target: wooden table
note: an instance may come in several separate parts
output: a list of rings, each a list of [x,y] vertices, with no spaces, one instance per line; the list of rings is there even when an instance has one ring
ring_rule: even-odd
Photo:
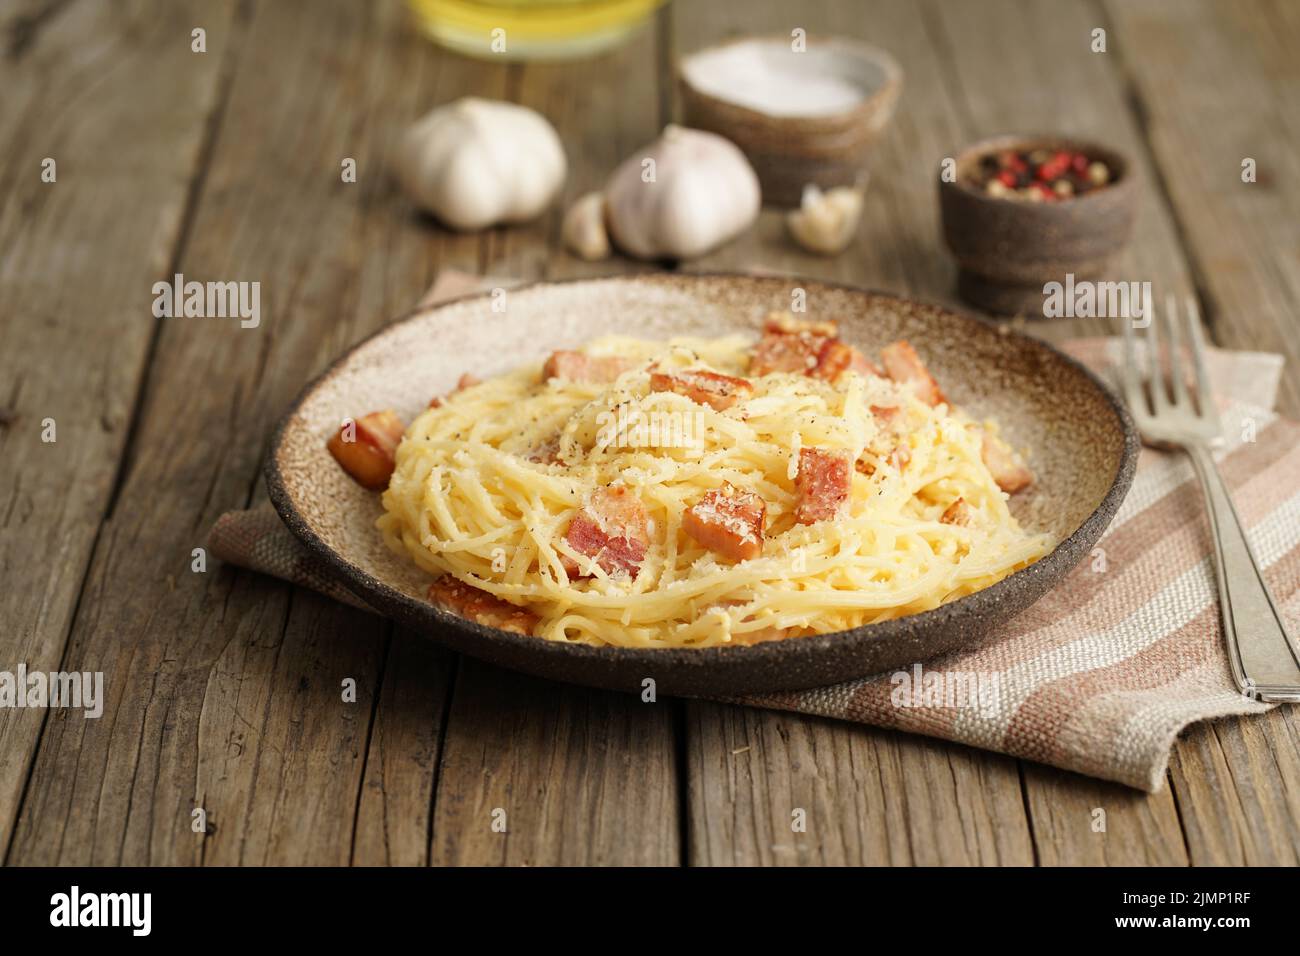
[[[522,278],[605,274],[643,268],[621,260],[585,265],[560,249],[558,211],[526,227],[455,236],[414,215],[386,172],[400,130],[425,109],[468,93],[517,101],[542,110],[559,128],[572,162],[564,202],[589,189],[676,114],[671,66],[677,53],[741,31],[857,35],[890,49],[907,71],[900,111],[877,155],[860,239],[838,259],[813,258],[791,247],[775,211],[748,235],[685,270],[764,268],[951,300],[955,271],[938,238],[935,181],[940,161],[968,140],[1006,130],[1059,130],[1106,139],[1132,152],[1146,182],[1136,240],[1115,275],[1198,298],[1213,342],[1288,354],[1281,410],[1300,417],[1300,110],[1300,4],[1182,0],[678,3],[613,55],[579,63],[538,65],[468,60],[436,49],[413,32],[400,2],[13,0],[0,11],[0,449],[0,669],[104,671],[108,701],[98,721],[65,711],[0,710],[0,853],[9,864],[151,864],[1286,863],[1300,862],[1300,717],[1294,708],[1194,728],[1176,745],[1165,790],[1153,796],[989,753],[868,727],[699,702],[659,702],[547,683],[453,656],[381,620],[262,576],[215,565],[195,574],[190,557],[220,513],[264,499],[260,470],[271,428],[303,383],[343,349],[412,305],[443,267]],[[261,281],[263,322],[255,331],[221,320],[154,320],[151,285],[179,271],[189,279]],[[1033,324],[1047,338],[1102,332],[1102,321]],[[791,834],[791,807],[809,811],[808,833]],[[340,701],[343,678],[357,680],[358,703]],[[508,809],[508,834],[492,831],[493,809]],[[1107,833],[1092,832],[1092,808],[1108,811]],[[1258,182],[1241,182],[1244,157],[1257,160]],[[206,53],[191,52],[193,28],[206,29]],[[1107,52],[1090,51],[1093,29],[1106,30]],[[356,159],[358,182],[341,180],[343,159]],[[57,421],[57,442],[39,440],[45,418]],[[57,182],[41,181],[44,158],[56,159]],[[191,830],[196,807],[206,810],[208,834]]]

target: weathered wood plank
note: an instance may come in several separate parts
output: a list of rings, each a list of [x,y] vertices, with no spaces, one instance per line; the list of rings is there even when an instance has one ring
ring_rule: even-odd
[[[672,703],[642,704],[636,697],[578,689],[522,677],[466,660],[457,675],[435,805],[432,856],[435,863],[577,864],[672,864],[678,862],[680,843],[679,785]],[[487,274],[526,278],[568,278],[627,270],[624,262],[585,263],[562,250],[559,235],[564,205],[584,192],[599,187],[617,162],[654,136],[658,128],[657,32],[650,28],[621,49],[594,60],[563,64],[529,64],[512,67],[511,95],[552,119],[565,143],[570,167],[564,202],[535,223],[490,233],[484,269]],[[497,808],[506,811],[508,833],[493,832],[491,814]]]
[[[445,741],[433,830],[433,862],[442,865],[578,865],[670,865],[679,858],[679,816],[672,702],[643,703],[638,697],[561,685],[508,672],[462,657]]]
[[[1169,787],[1150,796],[1127,787],[1023,761],[1026,797],[1033,830],[1038,862],[1042,865],[1069,865],[1144,866],[1185,865],[1190,859],[1180,826],[1175,800]]]
[[[154,807],[130,808],[123,854],[136,852],[135,829],[177,851],[199,850],[199,862],[222,865],[346,865],[352,855],[352,830],[375,697],[378,692],[386,626],[375,617],[311,592],[295,592],[283,626],[223,628],[228,642],[213,662],[205,681],[186,687],[171,706],[186,718],[193,698],[201,701],[196,728],[175,728],[197,752],[197,766],[190,766],[190,754],[177,752],[164,732],[156,742],[146,735],[140,761],[161,786],[150,794]],[[195,805],[204,808],[212,832],[207,840],[191,835],[177,840],[177,827],[189,821],[163,816],[172,804],[171,790],[196,785]],[[250,596],[280,611],[280,593],[265,593],[259,581]],[[344,701],[343,680],[356,681],[356,702]],[[246,594],[237,586],[231,600],[240,601]],[[145,734],[153,723],[146,713]],[[267,592],[285,590],[269,584]]]
[[[417,866],[428,863],[432,824],[433,797],[439,766],[445,709],[451,698],[450,682],[455,671],[455,655],[434,646],[423,636],[398,629],[391,640],[382,676],[381,691],[367,749],[363,785],[358,805],[351,864]]]
[[[689,781],[689,856],[699,865],[1026,865],[1033,863],[1033,850],[1018,788],[1015,760],[873,727],[825,721],[819,718],[690,701],[687,722]]]
[[[1300,118],[1294,106],[1300,75],[1295,52],[1300,41],[1300,11],[1294,3],[1265,0],[1225,4],[1205,0],[1117,2],[1103,4],[1116,57],[1123,65],[1162,173],[1159,186],[1168,196],[1192,264],[1214,340],[1231,347],[1279,352],[1287,356],[1290,373],[1283,380],[1280,409],[1292,417],[1300,416],[1300,342],[1296,334],[1300,303]],[[1257,182],[1242,182],[1242,162],[1249,158],[1257,163]]]
[[[247,503],[259,477],[267,433],[304,380],[355,339],[419,298],[438,263],[477,264],[482,243],[429,230],[396,192],[384,170],[400,128],[436,98],[462,92],[424,41],[411,32],[402,3],[286,3],[260,6],[241,46],[240,63],[181,266],[189,278],[261,281],[262,322],[255,330],[221,319],[165,321],[121,495],[100,539],[71,639],[70,665],[108,673],[105,717],[82,725],[52,721],[38,754],[12,854],[18,862],[169,863],[348,863],[369,727],[387,634],[384,622],[254,575],[213,568],[203,575],[189,572],[190,554],[220,511]],[[190,831],[191,811],[201,804],[214,831],[204,840]],[[349,676],[358,681],[357,703],[343,704],[339,684]],[[357,159],[358,183],[341,181],[343,158]],[[140,309],[148,309],[146,285],[139,290]]]
[[[1191,862],[1199,864],[1295,866],[1300,860],[1300,796],[1294,783],[1300,778],[1300,723],[1293,707],[1285,707],[1253,720],[1227,720],[1196,726],[1186,733],[1171,764],[1171,778],[1182,816]]]
[[[167,271],[183,221],[189,184],[200,170],[205,129],[220,100],[222,63],[233,51],[218,38],[203,56],[190,51],[190,29],[203,22],[219,37],[231,29],[233,4],[167,4],[31,4],[7,6],[0,22],[0,141],[6,144],[0,163],[0,461],[0,621],[0,667],[11,671],[22,661],[31,671],[59,669],[101,519],[108,507],[155,324],[148,309],[150,284]],[[46,712],[0,710],[0,859],[8,848]],[[42,421],[54,421],[57,441],[42,443]],[[44,159],[55,161],[56,182],[42,182]],[[50,720],[82,723],[82,716],[56,712]]]

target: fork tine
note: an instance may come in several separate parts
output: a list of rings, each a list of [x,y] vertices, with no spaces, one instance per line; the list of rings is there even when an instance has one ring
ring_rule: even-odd
[[[1165,388],[1161,354],[1159,328],[1161,320],[1154,305],[1150,305],[1152,312],[1146,331],[1145,343],[1148,351],[1149,377],[1149,387],[1153,412],[1156,416],[1168,410],[1169,402]]]
[[[1189,298],[1187,303],[1189,332],[1195,377],[1195,398],[1198,412],[1203,418],[1215,414],[1209,380],[1205,365],[1205,342],[1197,303],[1194,296]]]
[[[1121,323],[1123,332],[1124,358],[1122,370],[1122,381],[1126,401],[1134,415],[1147,414],[1147,406],[1141,385],[1135,346],[1135,338],[1131,319],[1125,318]]]
[[[1188,407],[1188,398],[1182,356],[1182,338],[1176,297],[1172,293],[1167,296],[1166,305],[1166,333],[1168,337],[1170,375],[1174,407]]]

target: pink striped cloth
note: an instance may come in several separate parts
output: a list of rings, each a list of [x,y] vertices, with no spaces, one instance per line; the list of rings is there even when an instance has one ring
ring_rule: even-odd
[[[1170,749],[1179,731],[1195,721],[1262,712],[1270,707],[1236,692],[1223,646],[1206,519],[1197,482],[1185,456],[1143,449],[1131,492],[1093,554],[1057,588],[980,645],[916,665],[912,669],[811,690],[730,698],[728,702],[818,715],[925,734],[1052,765],[1154,792],[1163,787]],[[1211,350],[1207,363],[1229,440],[1218,461],[1291,632],[1300,626],[1300,426],[1272,412],[1283,362],[1279,355]],[[224,561],[289,580],[358,606],[365,606],[303,549],[268,503],[256,508],[224,514],[210,534],[209,549]],[[1065,350],[1105,375],[1119,358],[1115,340],[1091,339],[1067,343]],[[463,293],[471,280],[460,276],[438,282],[425,302]]]

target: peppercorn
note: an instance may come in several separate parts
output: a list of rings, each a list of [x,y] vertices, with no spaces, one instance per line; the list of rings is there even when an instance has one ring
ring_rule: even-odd
[[[1051,149],[1039,147],[1031,150],[1004,150],[981,157],[976,182],[989,196],[1039,202],[1054,202],[1072,198],[1112,182],[1111,170],[1104,162],[1092,159],[1082,152],[1068,149]]]

